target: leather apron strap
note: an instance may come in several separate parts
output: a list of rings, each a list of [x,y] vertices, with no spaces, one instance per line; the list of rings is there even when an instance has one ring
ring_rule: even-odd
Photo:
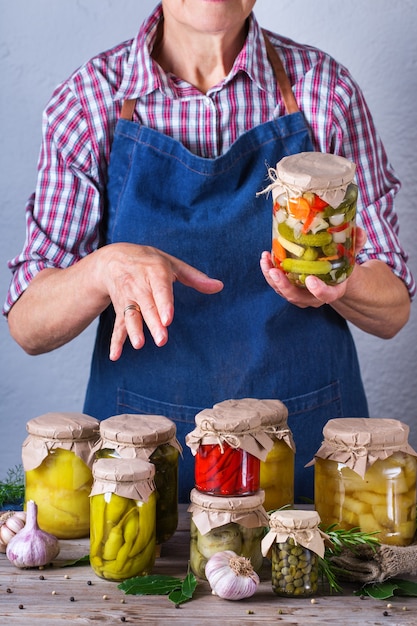
[[[277,82],[279,86],[286,110],[288,114],[299,112],[299,108],[291,87],[291,85],[280,58],[274,47],[264,31],[262,31],[264,38],[269,61],[274,71]],[[132,121],[136,100],[137,99],[132,99],[123,101],[120,118],[125,120]]]

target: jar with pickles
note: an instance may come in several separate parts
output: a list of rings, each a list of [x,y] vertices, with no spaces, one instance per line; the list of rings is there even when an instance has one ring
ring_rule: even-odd
[[[90,548],[90,563],[93,570],[99,577],[114,581],[120,581],[136,576],[146,575],[151,573],[155,561],[156,533],[156,500],[154,478],[156,468],[153,464],[141,459],[106,458],[95,461],[93,468],[94,481],[90,496],[91,513]]]
[[[355,261],[355,231],[358,188],[353,181],[356,169],[356,165],[343,157],[332,154],[317,152],[304,152],[284,157],[269,173],[273,181],[268,190],[272,189],[273,207],[272,230],[272,259],[275,266],[283,270],[291,282],[303,288],[307,275],[315,275],[326,283],[332,285],[342,282],[351,274]]]
[[[319,581],[319,557],[323,558],[325,551],[324,536],[319,529],[320,517],[316,511],[300,510],[290,510],[279,510],[271,514],[269,522],[269,531],[262,541],[262,554],[270,558],[272,570],[272,589],[277,595],[287,597],[307,597],[317,593]]]
[[[25,501],[34,500],[38,508],[38,522],[41,528],[61,539],[71,539],[88,537],[90,528],[90,518],[89,495],[93,481],[91,466],[94,460],[94,450],[99,438],[99,421],[85,414],[73,413],[50,412],[32,419],[26,424],[28,435],[22,446],[22,463],[25,475]]]
[[[216,404],[210,409],[205,409],[195,416],[196,428],[186,436],[186,442],[195,457],[195,487],[201,492],[217,496],[245,496],[257,493],[261,487],[260,482],[260,466],[274,446],[273,436],[276,431],[274,423],[287,410],[279,400],[258,400],[249,397],[237,400],[231,399]]]
[[[412,543],[416,530],[416,488],[417,454],[408,443],[409,426],[398,420],[385,418],[339,418],[328,421],[323,430],[324,440],[313,460],[315,475],[315,506],[325,527],[335,524],[344,529],[358,528],[363,532],[377,532],[376,536],[380,543],[398,546],[406,546]]]
[[[263,562],[263,556],[261,550],[261,541],[269,521],[268,516],[262,504],[264,499],[263,490],[251,496],[232,498],[219,497],[205,494],[193,489],[190,494],[191,503],[188,510],[192,514],[190,536],[190,567],[196,577],[206,580],[205,567],[209,558],[216,553],[226,550],[230,550],[241,556],[249,558],[256,573],[260,572]]]
[[[96,450],[96,458],[116,457],[127,458],[140,458],[155,464],[156,506],[156,540],[158,546],[164,543],[175,533],[178,523],[178,465],[179,455],[182,451],[181,445],[176,438],[176,424],[164,416],[155,415],[122,414],[113,416],[100,422],[100,440]]]

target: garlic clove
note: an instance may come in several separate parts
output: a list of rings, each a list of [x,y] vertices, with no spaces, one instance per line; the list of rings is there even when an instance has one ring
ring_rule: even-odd
[[[6,555],[10,562],[16,566],[22,568],[38,567],[43,566],[51,562],[58,554],[60,550],[59,541],[55,536],[40,529],[37,522],[37,506],[35,502],[31,500],[26,503],[27,510],[26,513],[26,524],[8,543],[6,549]]]

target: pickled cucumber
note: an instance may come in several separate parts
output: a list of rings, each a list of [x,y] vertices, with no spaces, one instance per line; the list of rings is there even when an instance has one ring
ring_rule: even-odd
[[[320,248],[329,244],[332,242],[332,236],[330,232],[325,231],[314,234],[303,234],[302,232],[296,235],[293,229],[284,222],[283,222],[278,225],[278,230],[281,235],[288,240],[295,243],[311,247],[318,247]]]
[[[297,259],[285,258],[281,263],[281,267],[285,272],[301,274],[312,275],[324,275],[329,273],[332,269],[332,264],[328,261],[310,261],[302,259]]]

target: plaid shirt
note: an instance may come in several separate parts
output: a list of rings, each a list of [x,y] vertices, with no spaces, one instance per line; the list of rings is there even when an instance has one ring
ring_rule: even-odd
[[[136,38],[121,44],[93,58],[57,87],[45,110],[43,118],[43,137],[38,167],[37,189],[26,204],[26,239],[22,252],[8,263],[13,275],[4,310],[5,315],[39,270],[49,267],[68,267],[100,246],[100,226],[105,208],[105,192],[110,151],[115,127],[123,100],[137,98],[134,120],[175,138],[195,154],[212,159],[226,151],[239,135],[259,124],[286,113],[272,69],[268,61],[260,27],[252,13],[247,39],[228,76],[205,94],[174,75],[164,73],[150,56],[162,10],[158,5],[154,12],[143,24]],[[358,259],[359,263],[372,259],[381,259],[407,284],[411,296],[415,295],[415,282],[406,264],[407,257],[398,239],[398,218],[393,207],[394,197],[400,186],[376,131],[362,93],[347,70],[322,51],[270,33],[269,37],[279,53],[292,85],[296,99],[311,131],[315,150],[340,154],[357,164],[356,181],[359,187],[358,224],[366,228],[368,240]]]

